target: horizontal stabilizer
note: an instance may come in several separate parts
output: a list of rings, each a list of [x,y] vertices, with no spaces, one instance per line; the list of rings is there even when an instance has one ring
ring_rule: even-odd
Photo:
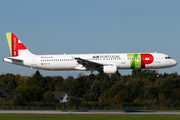
[[[7,59],[15,60],[19,61],[23,61],[23,59],[15,57],[8,57]]]
[[[8,57],[10,58],[4,58],[3,61],[14,64],[23,65],[23,60],[18,58],[12,57]]]

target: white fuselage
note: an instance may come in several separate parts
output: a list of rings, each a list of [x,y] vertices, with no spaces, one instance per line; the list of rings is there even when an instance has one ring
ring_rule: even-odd
[[[144,53],[125,53],[119,54],[113,53],[115,54],[83,54],[55,55],[36,55],[20,57],[17,57],[17,61],[16,58],[11,59],[9,58],[4,58],[4,61],[7,62],[15,64],[33,68],[45,70],[52,70],[56,71],[67,70],[90,70],[81,64],[79,64],[75,58],[81,58],[85,60],[101,64],[105,66],[108,65],[116,66],[118,70],[119,69],[155,69],[166,68],[171,67],[176,65],[178,63],[173,59],[172,59],[165,54],[157,53],[146,53],[152,55],[152,57],[145,56],[144,58],[142,55]],[[149,63],[147,62],[150,61]],[[143,66],[144,63],[144,68]]]

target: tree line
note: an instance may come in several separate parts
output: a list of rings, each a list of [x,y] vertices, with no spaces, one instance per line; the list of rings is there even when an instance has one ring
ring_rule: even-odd
[[[131,75],[121,75],[117,70],[117,73],[113,75],[108,75],[103,73],[99,73],[91,80],[88,76],[79,74],[78,78],[74,78],[71,76],[65,79],[60,76],[42,76],[38,70],[31,76],[22,76],[18,74],[14,75],[9,73],[0,75],[0,88],[1,88],[10,95],[10,101],[4,101],[0,100],[0,105],[16,105],[37,106],[44,106],[48,105],[55,106],[108,106],[166,106],[180,106],[180,76],[176,73],[167,74],[167,73],[157,75],[154,70],[141,70],[133,69]],[[68,102],[59,104],[59,100],[55,99],[52,91],[65,91],[69,97],[68,98]]]

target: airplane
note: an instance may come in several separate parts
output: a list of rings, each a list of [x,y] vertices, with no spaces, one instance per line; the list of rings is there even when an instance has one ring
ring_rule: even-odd
[[[103,72],[107,74],[116,74],[117,70],[124,69],[155,69],[157,70],[163,68],[168,68],[177,65],[177,62],[166,54],[158,53],[114,53],[108,54],[110,53],[104,54],[72,54],[50,55],[36,55],[31,53],[15,35],[14,33],[6,33],[6,35],[11,55],[11,57],[4,58],[3,61],[9,63],[32,68],[45,70],[58,71],[80,70],[81,71],[91,71],[91,73],[89,76],[90,80],[91,79],[95,76],[92,74],[94,71]]]

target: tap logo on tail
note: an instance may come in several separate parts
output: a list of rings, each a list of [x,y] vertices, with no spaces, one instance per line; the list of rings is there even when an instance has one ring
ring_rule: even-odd
[[[12,57],[16,57],[19,56],[19,50],[26,50],[27,49],[16,36],[12,33],[6,33],[7,40],[9,45],[10,52]]]

